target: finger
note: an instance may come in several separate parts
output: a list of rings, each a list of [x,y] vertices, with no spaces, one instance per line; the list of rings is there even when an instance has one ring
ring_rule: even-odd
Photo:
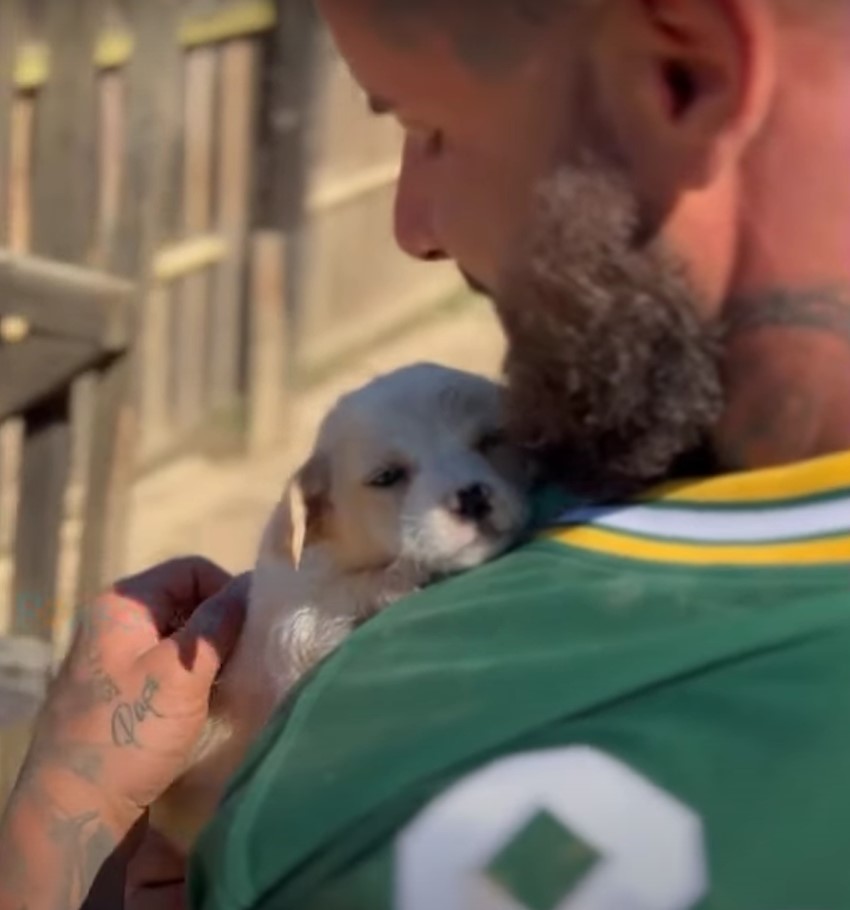
[[[179,627],[198,605],[220,590],[231,580],[231,576],[217,565],[201,557],[189,557],[169,561],[117,582],[93,603],[80,611],[77,639],[103,643],[108,638],[111,650],[123,647],[136,654],[142,653]]]
[[[234,649],[244,624],[251,575],[244,575],[239,577],[202,604],[192,615],[184,626],[160,644],[152,660],[174,660],[175,654],[183,669],[193,675],[201,686],[211,688],[216,676]]]
[[[186,860],[178,850],[160,833],[153,828],[149,828],[141,845],[128,865],[126,880],[128,894],[132,895],[143,890],[151,891],[157,888],[163,888],[184,882],[186,873]]]
[[[107,598],[115,614],[124,617],[132,615],[152,625],[159,636],[166,636],[185,623],[186,619],[203,603],[224,589],[232,580],[232,575],[211,561],[202,557],[186,557],[171,560],[118,582],[113,588],[114,596]]]

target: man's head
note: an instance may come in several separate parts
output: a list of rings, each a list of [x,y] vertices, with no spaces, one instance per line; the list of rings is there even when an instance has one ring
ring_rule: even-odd
[[[774,421],[801,410],[800,401],[776,392],[766,415],[765,392],[753,383],[752,357],[776,366],[788,342],[764,299],[774,291],[842,283],[846,239],[823,209],[850,195],[835,179],[850,152],[845,36],[849,10],[842,0],[450,0],[319,0],[343,52],[376,111],[394,113],[408,132],[396,211],[396,238],[407,252],[422,259],[453,258],[472,282],[493,296],[511,343],[507,366],[516,425],[522,436],[600,493],[654,480],[711,432],[718,455],[730,466],[785,459],[822,447],[820,419],[809,415],[793,438],[775,439]],[[806,255],[794,253],[794,232],[805,229]],[[720,350],[717,335],[729,323],[737,327]],[[819,406],[815,393],[806,407],[813,415]],[[810,333],[794,344],[816,345]],[[781,364],[765,371],[781,380]]]

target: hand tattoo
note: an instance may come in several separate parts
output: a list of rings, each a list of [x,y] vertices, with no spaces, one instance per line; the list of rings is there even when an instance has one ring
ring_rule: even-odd
[[[117,847],[117,842],[100,820],[99,813],[93,811],[70,817],[54,814],[49,834],[51,839],[60,850],[64,859],[61,878],[60,893],[57,897],[56,910],[70,910],[81,905],[88,895],[93,884],[104,864]]]
[[[24,792],[16,793],[7,809],[7,814],[17,812],[35,812],[44,819],[44,831],[55,852],[51,858],[52,868],[48,883],[55,881],[55,887],[51,889],[49,905],[54,910],[76,910],[83,905],[104,866],[119,847],[119,842],[104,823],[99,812],[94,810],[71,814],[62,809],[43,786],[34,783]],[[23,892],[30,893],[37,874],[35,870],[28,866],[27,856],[13,840],[4,844],[0,860],[0,886],[9,896]]]
[[[132,703],[123,703],[117,706],[112,715],[112,739],[114,744],[119,747],[125,747],[130,746],[141,747],[137,737],[137,729],[151,716],[162,719],[163,715],[158,712],[152,705],[152,700],[160,688],[158,681],[152,677],[148,676],[144,683],[141,696]]]

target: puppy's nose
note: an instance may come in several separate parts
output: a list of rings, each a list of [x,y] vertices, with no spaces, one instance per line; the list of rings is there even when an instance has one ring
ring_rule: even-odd
[[[484,484],[473,484],[458,491],[453,499],[453,509],[460,518],[472,521],[481,521],[485,519],[493,512],[493,494],[491,488]]]

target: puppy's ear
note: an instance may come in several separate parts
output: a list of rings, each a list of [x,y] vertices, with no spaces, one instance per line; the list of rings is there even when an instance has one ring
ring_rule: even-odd
[[[281,553],[290,559],[295,568],[299,567],[304,549],[324,536],[326,522],[330,504],[330,471],[327,457],[316,453],[304,464],[289,482],[280,507],[280,528],[278,543]]]

